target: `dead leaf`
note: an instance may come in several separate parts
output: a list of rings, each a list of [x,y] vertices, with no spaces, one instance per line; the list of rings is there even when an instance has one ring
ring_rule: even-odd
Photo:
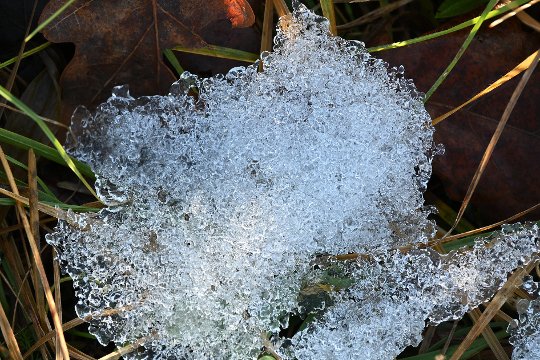
[[[76,2],[50,24],[43,32],[44,36],[52,42],[74,42],[76,47],[74,57],[63,72],[61,77],[62,97],[62,120],[67,123],[77,105],[95,106],[109,97],[113,86],[129,84],[131,91],[135,96],[166,93],[175,78],[173,74],[163,61],[162,50],[177,45],[192,47],[201,47],[206,45],[205,39],[198,34],[213,22],[223,19],[228,19],[234,27],[249,27],[254,21],[254,14],[246,0],[115,0],[81,0]],[[51,0],[41,15],[40,22],[45,20],[66,2],[62,0]]]
[[[497,221],[508,217],[540,202],[540,188],[537,180],[540,176],[540,123],[539,119],[540,73],[536,71],[525,88],[494,151],[493,156],[473,196],[471,204],[482,216],[484,222]],[[540,38],[515,20],[511,19],[492,29],[484,27],[473,41],[463,57],[447,79],[425,105],[433,118],[443,114],[464,102],[505,74],[540,47]],[[435,141],[445,145],[445,155],[435,158],[433,173],[441,180],[449,197],[455,201],[462,201],[478,164],[520,76],[519,76],[456,113],[436,126]],[[420,91],[426,92],[446,67],[461,45],[469,31],[465,30],[422,43],[375,54],[395,66],[403,64],[406,70],[405,77],[412,78]],[[528,215],[533,219],[538,219],[539,211]]]

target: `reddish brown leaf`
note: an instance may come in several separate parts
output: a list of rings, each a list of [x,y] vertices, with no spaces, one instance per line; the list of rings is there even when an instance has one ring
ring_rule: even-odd
[[[540,188],[537,181],[540,176],[540,124],[539,117],[540,73],[536,71],[525,88],[494,151],[493,156],[472,198],[471,205],[479,211],[487,222],[501,220],[540,202]],[[461,104],[492,83],[522,61],[540,47],[540,38],[517,21],[511,19],[492,29],[483,28],[448,78],[427,103],[428,110],[434,118]],[[519,76],[453,115],[436,126],[435,141],[445,144],[446,152],[444,156],[437,157],[434,163],[434,172],[442,181],[449,197],[456,201],[462,201],[469,184],[509,99],[520,77]],[[461,45],[467,34],[467,30],[422,43],[377,54],[393,65],[403,64],[406,69],[406,76],[414,79],[420,91],[426,92],[446,67]],[[530,217],[539,218],[537,212]]]
[[[43,33],[47,39],[53,42],[73,42],[76,46],[74,57],[62,74],[61,79],[63,107],[62,112],[63,121],[68,120],[75,107],[79,105],[93,106],[105,100],[110,94],[112,86],[128,84],[133,95],[165,94],[175,77],[163,61],[162,50],[177,45],[197,47],[206,45],[205,39],[198,34],[214,22],[223,19],[229,19],[234,27],[248,27],[254,22],[253,12],[246,0],[111,0],[81,0],[76,2],[45,29]],[[64,0],[52,0],[43,11],[40,21],[44,21],[64,4]]]

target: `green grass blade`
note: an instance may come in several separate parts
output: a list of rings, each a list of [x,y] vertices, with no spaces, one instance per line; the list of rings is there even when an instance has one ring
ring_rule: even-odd
[[[171,49],[165,49],[163,52],[166,58],[173,67],[179,76],[184,72],[184,70],[178,61],[178,60],[174,54]]]
[[[424,102],[427,102],[428,100],[438,88],[445,80],[463,55],[477,33],[487,16],[490,11],[498,2],[498,0],[491,0],[486,7],[471,31],[455,56],[447,67],[427,92],[424,99]]]
[[[235,49],[213,45],[209,45],[201,48],[190,48],[179,46],[173,47],[172,50],[194,54],[202,55],[233,60],[241,61],[245,62],[252,63],[259,59],[259,56],[256,54]]]
[[[77,176],[94,197],[97,199],[97,195],[91,185],[87,181],[78,169],[61,144],[56,138],[52,132],[41,118],[31,109],[25,104],[14,96],[9,91],[0,85],[0,95],[17,107],[33,120],[34,120],[53,144],[59,154],[68,166]]]
[[[22,53],[20,57],[22,59],[28,57],[45,49],[51,45],[50,41],[45,43],[40,45],[34,48]],[[1,69],[14,63],[20,58],[17,56],[5,61],[5,62],[0,63],[0,69]]]
[[[370,52],[375,52],[397,48],[429,40],[455,32],[467,28],[476,24],[480,18],[479,16],[445,30],[422,36],[412,39],[395,43],[373,47],[366,49]],[[532,0],[515,0],[500,8],[489,12],[484,20],[487,20],[513,10],[515,8],[531,1]]]
[[[57,17],[64,12],[67,8],[73,4],[76,0],[69,0],[61,7],[48,18],[43,22],[39,24],[35,30],[24,39],[26,43],[30,41],[34,36],[42,30]]]
[[[444,0],[439,7],[435,16],[435,18],[439,19],[443,18],[447,18],[461,15],[473,10],[478,7],[485,4],[489,0]]]
[[[334,6],[333,1],[334,0],[320,0],[320,5],[322,10],[323,16],[327,18],[329,20],[330,24],[330,31],[332,35],[337,35],[336,19]]]
[[[36,154],[62,165],[65,165],[65,162],[55,149],[51,147],[34,140],[10,131],[2,128],[0,128],[0,143],[8,144],[24,150],[33,149]],[[71,159],[75,164],[81,173],[95,181],[95,176],[89,166],[75,159]]]
[[[97,212],[102,209],[91,207],[83,206],[79,205],[67,204],[61,202],[49,201],[40,201],[40,203],[54,207],[58,207],[59,209],[66,210],[72,210],[78,212]],[[12,206],[16,204],[15,200],[10,198],[0,197],[0,206]]]
[[[476,340],[460,359],[465,360],[470,358],[477,354],[488,347],[487,341],[482,337],[481,337]],[[426,353],[405,358],[401,358],[401,360],[432,360],[436,358],[436,356],[440,354],[440,350],[437,350]],[[496,333],[497,339],[502,339],[510,335],[505,330],[501,330]],[[450,358],[454,351],[457,349],[458,345],[454,345],[449,348],[445,358]]]
[[[50,196],[51,198],[56,199],[58,200],[42,179],[38,176],[37,179],[38,184],[40,185],[44,192]],[[6,159],[11,163],[27,171],[28,167],[24,164],[13,158],[7,155],[6,154]]]

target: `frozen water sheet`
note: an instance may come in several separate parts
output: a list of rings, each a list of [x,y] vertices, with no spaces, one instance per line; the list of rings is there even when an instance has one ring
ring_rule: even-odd
[[[430,250],[403,255],[394,251],[401,246],[426,241],[433,236],[434,225],[426,219],[431,209],[424,208],[422,193],[431,174],[431,159],[437,148],[433,146],[431,121],[412,83],[402,77],[402,69],[389,69],[385,63],[368,55],[362,44],[330,36],[327,22],[300,6],[292,16],[281,19],[274,52],[262,55],[265,72],[257,72],[257,66],[232,69],[227,75],[201,79],[186,73],[167,96],[132,98],[125,88],[117,88],[113,96],[93,113],[81,108],[74,115],[71,154],[91,165],[97,176],[96,189],[106,208],[95,214],[72,214],[46,239],[58,249],[62,267],[72,276],[79,300],[76,311],[81,318],[92,314],[91,330],[101,342],[122,344],[142,339],[146,351],[128,356],[141,358],[232,359],[256,358],[269,336],[276,352],[285,358],[349,358],[360,351],[374,359],[391,359],[407,346],[418,342],[426,317],[435,322],[455,317],[488,298],[520,258],[529,256],[536,247],[534,239],[517,246],[515,241],[535,232],[528,228],[516,229],[513,240],[499,241],[486,252],[481,244],[468,253],[441,256]],[[312,282],[325,278],[324,266],[313,266],[327,254],[368,253],[372,262],[351,262],[340,265],[350,288],[330,294],[320,319],[289,341],[278,337],[290,314],[306,310],[301,295]],[[477,258],[505,255],[508,262],[501,270],[480,267]],[[197,99],[186,94],[195,86],[199,90]],[[422,294],[438,294],[437,302],[425,298]],[[391,321],[395,325],[390,338],[386,332]],[[389,349],[375,343],[385,338]],[[460,304],[465,295],[470,304]]]

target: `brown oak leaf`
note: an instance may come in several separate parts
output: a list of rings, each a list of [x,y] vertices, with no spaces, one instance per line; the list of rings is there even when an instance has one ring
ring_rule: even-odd
[[[72,42],[76,45],[74,57],[63,72],[60,80],[62,89],[62,120],[67,123],[73,111],[78,105],[95,106],[110,96],[111,90],[114,86],[128,84],[132,93],[137,96],[166,93],[175,78],[173,74],[163,61],[162,50],[178,45],[190,47],[202,47],[207,45],[204,39],[198,34],[218,20],[229,19],[233,27],[250,27],[256,19],[247,0],[81,0],[76,2],[44,29],[43,34],[50,42]],[[51,0],[41,15],[40,22],[48,18],[64,4],[65,0]]]

